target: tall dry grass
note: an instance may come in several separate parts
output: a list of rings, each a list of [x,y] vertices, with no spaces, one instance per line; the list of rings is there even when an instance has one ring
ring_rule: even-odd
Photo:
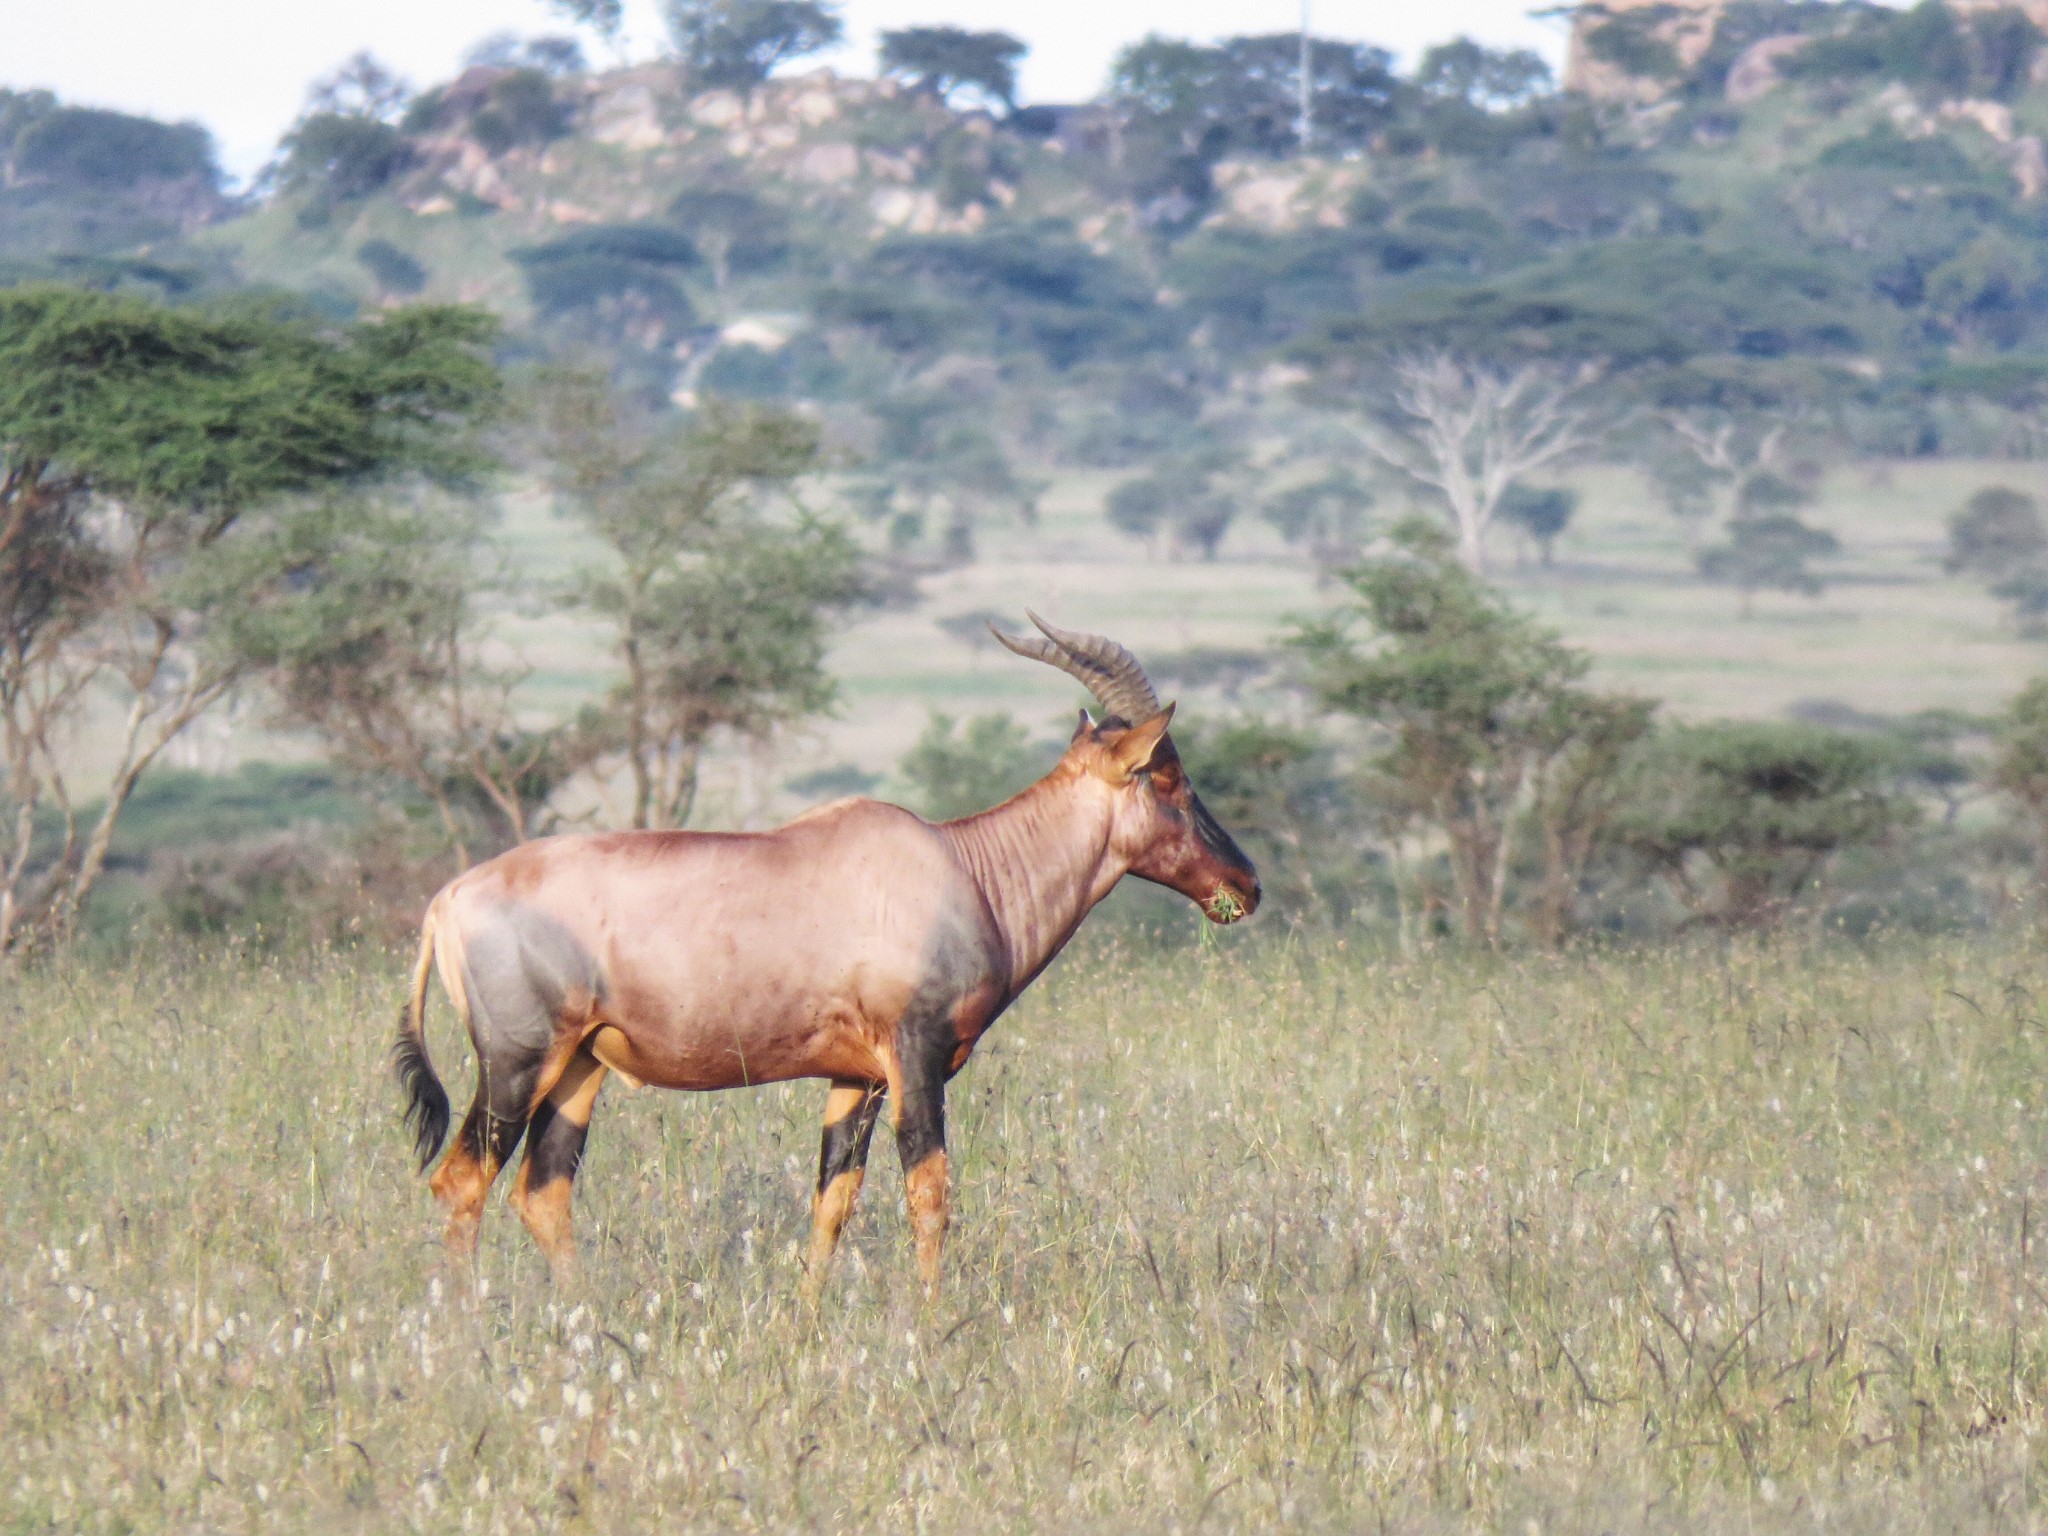
[[[580,1188],[585,1281],[558,1294],[515,1220],[494,1200],[474,1302],[441,1271],[436,1216],[408,1162],[383,1061],[405,967],[383,955],[201,956],[55,964],[0,982],[0,1530],[21,1531],[897,1529],[2035,1529],[2040,1523],[2048,1217],[2041,1207],[2048,965],[2017,942],[1904,940],[1861,948],[1793,941],[1641,954],[1399,961],[1298,942],[1153,957],[1102,947],[1069,958],[1001,1025],[952,1096],[959,1209],[944,1299],[919,1304],[887,1145],[820,1315],[796,1300],[820,1092],[813,1084],[697,1098],[606,1091]],[[429,1035],[459,1097],[469,1070],[438,997]]]

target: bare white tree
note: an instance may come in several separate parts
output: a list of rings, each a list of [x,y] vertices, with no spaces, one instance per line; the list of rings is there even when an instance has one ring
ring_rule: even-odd
[[[1455,526],[1461,562],[1476,573],[1486,569],[1486,537],[1504,496],[1518,480],[1594,446],[1612,426],[1590,397],[1593,376],[1531,362],[1505,371],[1440,353],[1396,360],[1383,398],[1369,405],[1363,439],[1367,451],[1387,466],[1441,495]]]
[[[1801,474],[1797,449],[1817,450],[1817,424],[1797,406],[1737,411],[1714,409],[1671,410],[1659,412],[1656,418],[1686,455],[1696,462],[1707,515],[1732,514],[1741,508],[1746,487],[1766,476],[1789,480]]]
[[[1733,416],[1671,411],[1660,413],[1659,419],[1708,472],[1732,482],[1760,467],[1769,467],[1776,463],[1788,427],[1784,421],[1747,423]]]

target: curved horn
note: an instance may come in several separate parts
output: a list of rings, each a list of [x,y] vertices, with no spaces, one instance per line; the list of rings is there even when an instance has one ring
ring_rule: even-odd
[[[1125,647],[1103,636],[1059,629],[1028,610],[1027,615],[1046,639],[1014,637],[989,624],[991,633],[1012,652],[1056,666],[1086,685],[1106,712],[1138,725],[1162,714],[1162,708],[1139,662]]]

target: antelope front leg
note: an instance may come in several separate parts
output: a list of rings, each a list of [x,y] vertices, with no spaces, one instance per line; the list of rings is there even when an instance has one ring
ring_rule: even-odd
[[[882,1085],[836,1080],[828,1095],[824,1116],[817,1183],[813,1207],[813,1228],[803,1288],[808,1299],[816,1302],[842,1230],[853,1210],[862,1183],[873,1131],[886,1093]]]
[[[916,1249],[919,1275],[929,1300],[936,1297],[945,1235],[950,1217],[949,1173],[945,1140],[944,1099],[947,1074],[955,1043],[949,1028],[932,1032],[936,1039],[907,1041],[898,1064],[900,1086],[892,1084],[898,1149],[905,1176],[908,1212]]]

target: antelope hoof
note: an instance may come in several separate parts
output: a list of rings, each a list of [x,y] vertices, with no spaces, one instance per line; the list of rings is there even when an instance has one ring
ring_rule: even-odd
[[[808,1264],[799,1282],[798,1291],[800,1300],[805,1307],[814,1312],[821,1308],[825,1284],[824,1267]]]

